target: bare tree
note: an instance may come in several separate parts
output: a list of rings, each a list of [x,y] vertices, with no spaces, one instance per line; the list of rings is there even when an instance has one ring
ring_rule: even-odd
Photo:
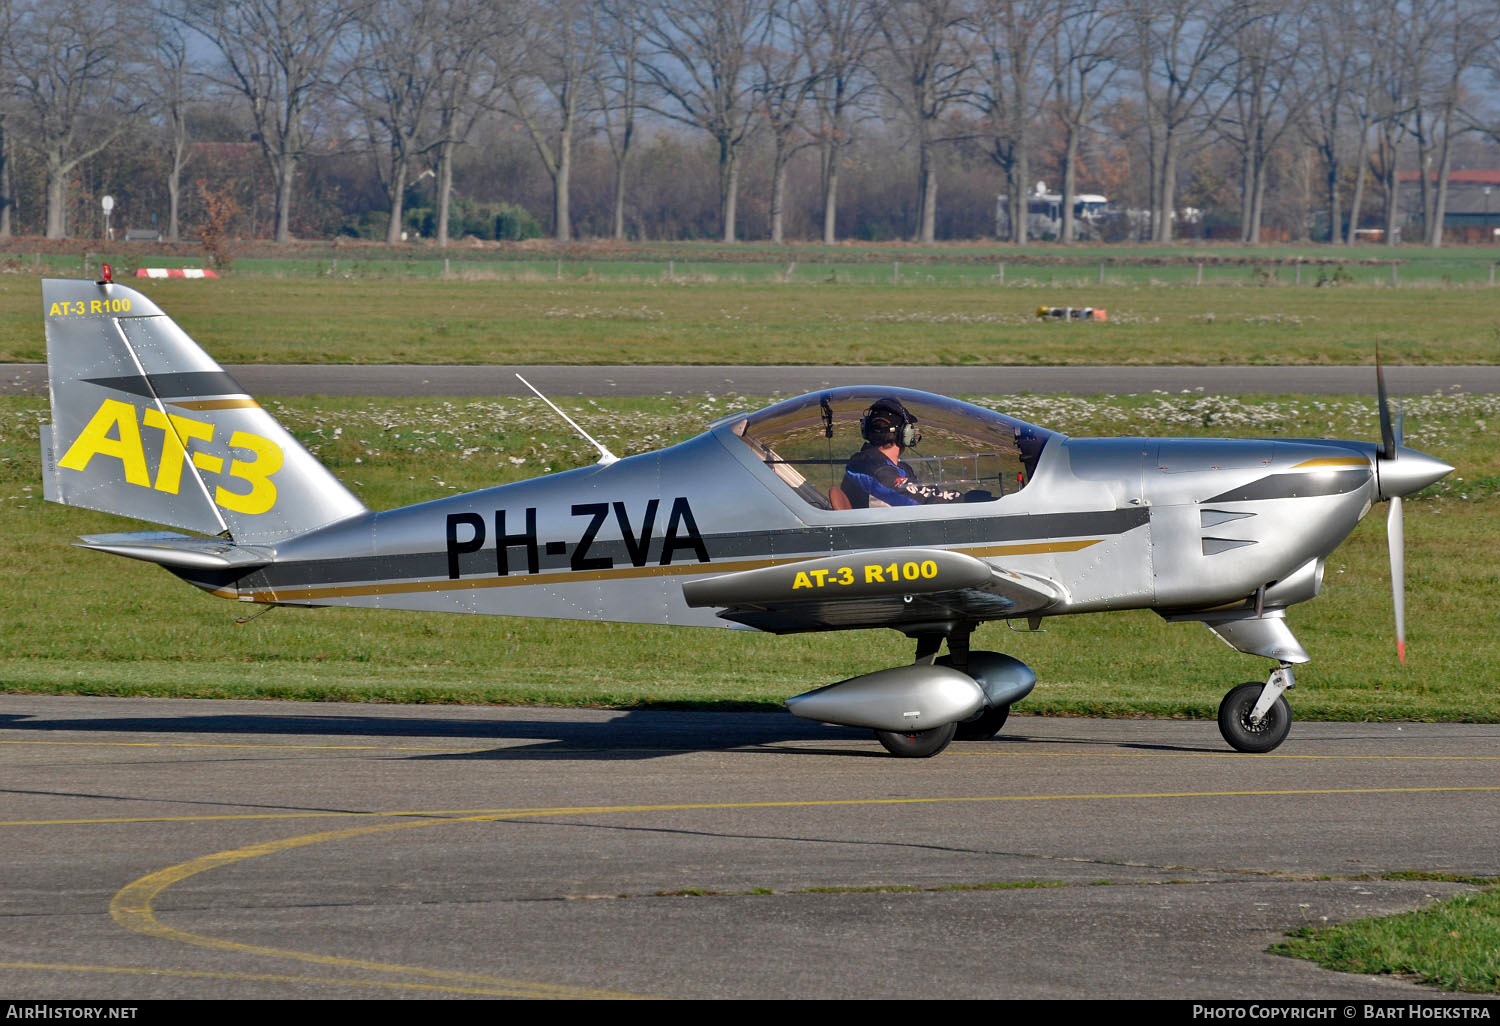
[[[772,187],[770,206],[770,234],[772,243],[781,244],[784,240],[784,218],[788,163],[797,151],[817,143],[818,139],[807,132],[805,121],[816,80],[810,64],[811,47],[808,37],[818,32],[812,4],[796,0],[772,0],[772,29],[754,54],[759,67],[757,103],[763,120],[771,132],[773,144]]]
[[[1172,240],[1178,162],[1191,128],[1206,119],[1206,98],[1222,69],[1220,47],[1223,34],[1233,28],[1219,17],[1221,12],[1192,0],[1125,0],[1124,7],[1129,28],[1129,53],[1133,68],[1140,78],[1148,143],[1150,229],[1151,241],[1164,242]]]
[[[441,0],[393,0],[382,5],[363,8],[356,22],[360,44],[345,87],[364,122],[366,135],[375,159],[377,177],[387,197],[389,214],[385,241],[389,246],[401,242],[404,198],[414,166],[429,143],[426,135],[439,78],[439,62],[436,48],[443,7]]]
[[[856,113],[874,83],[866,62],[876,35],[875,4],[864,0],[801,0],[798,7],[799,31],[806,54],[816,108],[823,218],[823,243],[832,245],[837,239],[837,215],[840,161],[852,140]]]
[[[153,112],[162,119],[165,129],[168,164],[167,185],[168,197],[167,240],[179,242],[182,176],[191,156],[188,126],[190,110],[197,97],[192,84],[193,74],[186,39],[178,22],[166,16],[159,10],[154,10],[151,31],[152,41],[143,74],[144,88]]]
[[[1355,177],[1344,244],[1352,247],[1357,241],[1365,194],[1366,181],[1375,170],[1375,161],[1371,150],[1372,138],[1383,139],[1388,110],[1398,110],[1401,86],[1390,81],[1399,77],[1400,59],[1387,44],[1384,27],[1390,19],[1398,16],[1396,8],[1401,0],[1379,0],[1371,18],[1359,17],[1366,12],[1359,4],[1343,9],[1336,5],[1333,14],[1351,38],[1350,46],[1358,56],[1353,87],[1348,98],[1348,109],[1355,123],[1356,152],[1351,164]],[[1394,236],[1388,233],[1388,244],[1394,244]]]
[[[12,224],[15,201],[14,195],[12,143],[11,132],[8,123],[8,113],[0,100],[0,238],[10,238],[13,230]]]
[[[1019,246],[1027,242],[1032,128],[1048,95],[1048,83],[1040,74],[1048,40],[1055,37],[1063,8],[1060,0],[979,0],[974,9],[975,32],[971,40],[975,84],[967,96],[980,111],[990,159],[1005,172],[1010,241]]]
[[[349,30],[368,0],[186,0],[177,17],[214,45],[223,59],[222,66],[208,74],[211,80],[241,96],[248,104],[261,153],[277,186],[275,241],[289,242],[291,209],[296,172],[307,151],[313,134],[311,122],[320,102],[332,92],[329,73],[336,49],[349,43]]]
[[[504,30],[506,21],[486,0],[441,0],[434,102],[436,133],[431,149],[436,155],[436,229],[439,248],[449,244],[449,218],[452,198],[454,158],[458,147],[464,143],[507,70],[497,62],[491,45]]]
[[[1354,189],[1350,201],[1347,228],[1343,241],[1346,246],[1353,246],[1357,240],[1365,188],[1371,129],[1373,122],[1373,106],[1365,102],[1370,98],[1369,94],[1356,94],[1350,98],[1356,120],[1356,135],[1357,149],[1352,164],[1355,180]]]
[[[1430,45],[1413,49],[1418,95],[1413,122],[1413,134],[1417,144],[1421,184],[1421,203],[1426,245],[1435,248],[1441,246],[1454,138],[1469,128],[1461,109],[1464,99],[1463,81],[1495,44],[1497,13],[1492,3],[1469,0],[1414,0],[1414,11],[1430,31]],[[1428,31],[1414,36],[1412,41],[1428,39]]]
[[[1425,240],[1433,227],[1432,216],[1435,198],[1432,161],[1440,132],[1436,107],[1443,105],[1444,75],[1441,65],[1445,40],[1450,29],[1451,6],[1440,0],[1408,0],[1406,12],[1413,26],[1397,43],[1406,70],[1409,93],[1408,121],[1404,127],[1415,143],[1417,149],[1419,209]]]
[[[960,0],[887,0],[879,6],[875,16],[883,44],[879,57],[879,73],[883,87],[909,119],[917,140],[919,171],[919,221],[915,238],[926,245],[934,242],[937,204],[936,150],[940,145],[968,135],[970,130],[944,125],[944,119],[965,94],[972,67],[959,32],[967,23],[967,13]]]
[[[1225,36],[1225,49],[1230,65],[1222,80],[1227,90],[1227,99],[1216,125],[1220,134],[1239,155],[1241,184],[1240,241],[1254,244],[1260,241],[1269,163],[1300,115],[1308,95],[1299,61],[1305,36],[1301,0],[1232,0],[1228,17],[1236,28]]]
[[[1116,11],[1104,0],[1066,0],[1057,29],[1045,47],[1053,96],[1052,111],[1062,126],[1064,136],[1061,159],[1062,241],[1074,242],[1077,233],[1074,208],[1080,148],[1083,136],[1093,119],[1094,105],[1120,67],[1119,58],[1123,24]]]
[[[1358,118],[1357,94],[1369,61],[1357,28],[1353,0],[1312,0],[1308,9],[1307,37],[1310,53],[1308,73],[1311,86],[1306,118],[1301,121],[1306,137],[1322,161],[1328,240],[1333,245],[1343,240],[1341,190],[1348,163],[1347,155],[1350,116],[1354,117],[1358,129],[1367,137],[1365,126]],[[1361,150],[1353,166],[1361,169],[1364,155]]]
[[[537,0],[526,5],[525,15],[516,32],[507,36],[506,45],[515,48],[518,73],[507,81],[508,109],[524,123],[553,185],[554,238],[561,243],[572,239],[570,197],[574,141],[589,110],[584,102],[590,86],[596,81],[602,46],[599,18],[593,0]]]
[[[13,175],[13,150],[11,109],[14,97],[8,88],[0,88],[0,238],[9,238],[12,234],[12,222],[15,203]],[[9,84],[12,80],[9,62],[13,54],[10,41],[14,25],[15,12],[11,0],[0,0],[0,82]]]
[[[1384,244],[1389,247],[1397,244],[1399,221],[1399,161],[1401,145],[1408,130],[1408,119],[1414,109],[1415,82],[1406,55],[1377,29],[1372,33],[1373,53],[1378,57],[1372,61],[1369,85],[1370,120],[1374,130],[1375,148],[1367,157],[1371,174],[1381,183],[1384,196]],[[1405,18],[1403,0],[1385,0],[1378,7],[1363,12],[1378,26],[1398,24]]]
[[[17,112],[25,141],[42,159],[46,180],[46,236],[53,240],[67,237],[67,190],[69,178],[79,164],[100,152],[132,126],[131,115],[142,107],[131,86],[132,69],[126,59],[136,35],[134,15],[121,8],[99,8],[82,0],[34,1],[16,10],[17,17],[6,39]]]
[[[660,114],[709,133],[718,146],[720,213],[723,242],[735,241],[741,150],[755,117],[756,80],[752,52],[764,43],[772,25],[768,0],[684,0],[656,5],[644,31],[648,49],[640,64],[655,96],[651,106]]]
[[[612,236],[616,239],[625,239],[624,210],[628,167],[639,111],[640,59],[643,48],[645,0],[600,0],[598,5],[600,37],[604,44],[601,60],[594,66],[593,85],[599,118],[616,168],[612,208]]]

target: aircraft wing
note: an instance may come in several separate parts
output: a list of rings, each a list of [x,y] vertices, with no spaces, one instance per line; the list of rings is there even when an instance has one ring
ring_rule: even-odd
[[[800,560],[695,580],[682,585],[689,607],[718,607],[718,617],[773,633],[782,633],[910,625],[956,620],[993,620],[1040,612],[1065,597],[1061,586],[1047,579],[1000,568],[968,554],[940,549],[904,548],[869,550],[809,560]]]

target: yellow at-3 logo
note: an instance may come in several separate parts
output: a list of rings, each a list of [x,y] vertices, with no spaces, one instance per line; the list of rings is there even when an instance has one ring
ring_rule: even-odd
[[[58,463],[59,467],[84,472],[96,455],[120,460],[126,483],[178,495],[189,457],[195,468],[247,483],[249,490],[233,490],[220,485],[215,488],[214,501],[226,510],[251,515],[268,512],[276,503],[277,489],[271,478],[283,466],[284,456],[280,447],[268,439],[245,431],[233,430],[227,443],[230,448],[248,451],[250,459],[230,458],[228,471],[224,470],[225,458],[202,451],[188,451],[190,442],[210,443],[214,440],[215,424],[147,407],[142,420],[138,422],[136,406],[107,398]],[[163,431],[161,454],[154,481],[149,473],[141,428]]]

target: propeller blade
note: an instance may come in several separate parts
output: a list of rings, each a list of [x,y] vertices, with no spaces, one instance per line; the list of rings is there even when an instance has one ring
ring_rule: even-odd
[[[1405,600],[1404,577],[1404,535],[1402,501],[1400,495],[1390,499],[1387,528],[1398,658],[1403,666],[1405,663]]]
[[[1393,427],[1381,358],[1377,347],[1376,358],[1378,407],[1383,449],[1382,456],[1387,459],[1396,459],[1398,442],[1396,431]]]

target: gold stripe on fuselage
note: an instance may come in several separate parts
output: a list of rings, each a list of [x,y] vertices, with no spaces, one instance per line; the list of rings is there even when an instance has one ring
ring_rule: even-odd
[[[679,564],[662,566],[631,567],[594,571],[566,571],[525,575],[391,582],[363,585],[340,585],[306,588],[263,589],[242,593],[226,589],[214,590],[216,595],[262,603],[314,600],[535,585],[588,582],[711,573],[731,573],[800,562],[821,557],[803,555],[789,558]],[[1095,539],[960,548],[949,550],[977,557],[1072,552],[1097,544],[1104,539]]]

